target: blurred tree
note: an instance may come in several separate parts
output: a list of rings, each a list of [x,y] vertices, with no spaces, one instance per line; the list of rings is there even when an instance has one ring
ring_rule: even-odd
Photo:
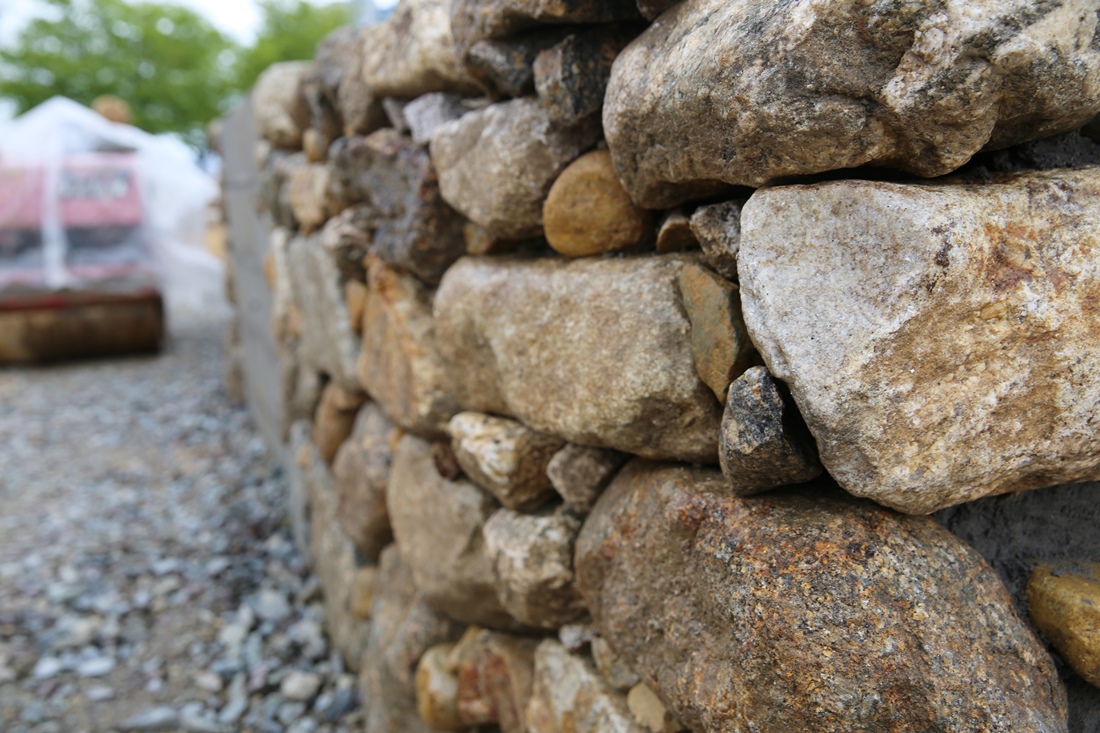
[[[351,22],[352,14],[350,6],[346,3],[340,3],[318,6],[304,0],[257,0],[263,17],[256,41],[253,47],[244,51],[239,61],[237,81],[239,89],[249,90],[259,75],[273,63],[290,60],[307,60],[313,58],[318,43],[330,32],[340,26]]]
[[[201,145],[203,124],[225,112],[234,95],[239,48],[199,14],[174,4],[155,2],[129,3],[122,0],[42,0],[46,16],[30,22],[9,48],[0,50],[0,96],[13,100],[20,113],[58,94],[88,105],[99,95],[116,95],[132,105],[134,124],[150,133],[177,132],[192,144]]]

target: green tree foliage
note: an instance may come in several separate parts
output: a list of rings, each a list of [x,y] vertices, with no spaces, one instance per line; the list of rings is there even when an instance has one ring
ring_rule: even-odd
[[[58,94],[88,105],[99,95],[114,94],[131,104],[135,125],[153,133],[176,132],[195,144],[202,140],[201,126],[226,110],[234,91],[234,64],[238,55],[234,44],[197,13],[174,4],[153,2],[131,4],[122,0],[44,0],[47,16],[30,22],[11,49],[0,50],[0,95],[14,101],[20,113]]]
[[[262,22],[255,45],[243,52],[238,65],[238,85],[243,91],[251,88],[258,76],[273,63],[290,60],[308,60],[314,56],[317,44],[331,31],[352,21],[350,6],[345,3],[317,6],[303,0],[259,0]]]

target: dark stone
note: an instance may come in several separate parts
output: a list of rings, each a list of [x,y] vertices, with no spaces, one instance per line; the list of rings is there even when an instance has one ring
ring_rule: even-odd
[[[340,109],[339,88],[345,77],[357,68],[359,47],[357,30],[351,26],[345,26],[335,30],[323,39],[318,46],[313,62],[304,75],[299,86],[309,108],[311,128],[317,130],[325,142],[325,147],[343,134],[344,122]]]
[[[552,120],[564,124],[570,124],[600,111],[614,60],[622,50],[643,29],[637,25],[623,24],[598,27],[587,31],[571,34],[559,43],[539,54],[533,66],[535,87],[540,100],[547,109]]]
[[[652,21],[656,19],[659,15],[669,8],[679,3],[681,0],[637,0],[637,6],[639,11],[647,20]]]
[[[540,52],[550,48],[569,36],[573,28],[566,26],[534,30],[512,37],[496,40],[481,40],[471,46],[464,56],[464,62],[470,75],[502,97],[517,97],[535,94],[535,78],[533,66]]]
[[[461,57],[480,40],[507,38],[541,25],[566,24],[601,24],[641,20],[634,0],[454,0],[451,11],[452,31]]]
[[[740,215],[746,200],[734,200],[715,204],[701,206],[690,216],[690,227],[703,251],[704,258],[713,270],[723,277],[733,282],[737,282],[737,255],[740,245]]]

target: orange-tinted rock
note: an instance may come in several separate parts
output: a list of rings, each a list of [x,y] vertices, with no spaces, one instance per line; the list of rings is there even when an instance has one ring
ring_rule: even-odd
[[[450,662],[458,677],[457,704],[459,719],[470,725],[498,724],[503,733],[524,733],[524,712],[532,694],[534,652],[539,642],[535,639],[470,627],[452,651]]]
[[[1050,566],[1046,565],[1036,568],[1026,589],[1031,618],[1075,671],[1094,686],[1100,687],[1100,564],[1085,563],[1077,565]]]
[[[690,262],[682,270],[680,276],[680,290],[691,325],[691,348],[693,360],[700,377],[712,390],[719,401],[724,402],[729,385],[749,367],[760,360],[746,330],[742,316],[738,287],[700,265]]]

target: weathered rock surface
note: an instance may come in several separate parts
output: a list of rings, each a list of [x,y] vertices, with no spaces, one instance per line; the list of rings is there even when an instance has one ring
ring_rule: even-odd
[[[557,641],[545,640],[538,647],[535,658],[535,677],[533,695],[526,712],[526,721],[528,733],[557,733],[566,729],[578,733],[644,733],[644,729],[635,722],[627,706],[625,696],[612,690],[601,678],[591,663],[582,657],[571,654]]]
[[[1059,653],[1079,675],[1095,686],[1100,687],[1100,564],[1091,563],[1074,566],[1057,566],[1042,565],[1033,572],[1027,591],[1031,618],[1044,635],[1049,638]]]
[[[525,260],[508,258],[463,258],[446,273],[434,303],[440,351],[452,383],[452,393],[466,409],[514,416],[533,429],[563,437],[572,442],[662,458],[702,462],[716,462],[720,406],[696,374],[690,353],[690,330],[678,292],[679,273],[687,260],[672,255],[614,260]]]
[[[471,109],[465,105],[461,94],[438,92],[423,95],[409,102],[403,109],[403,114],[414,142],[420,145],[428,145],[436,129],[446,123],[458,119]]]
[[[705,259],[712,269],[727,280],[736,281],[738,276],[737,271],[737,256],[740,246],[740,219],[745,200],[734,200],[726,202],[702,206],[696,209],[690,218],[690,228],[699,243]]]
[[[366,400],[366,395],[358,391],[352,392],[344,389],[335,383],[330,383],[324,387],[315,415],[313,429],[313,440],[326,464],[331,464],[340,448],[352,433],[358,411]]]
[[[273,64],[259,76],[251,93],[253,110],[260,135],[277,148],[300,150],[303,130],[309,125],[309,109],[299,89],[301,78],[309,66],[307,62],[290,61]]]
[[[639,34],[643,27],[627,24],[623,25],[604,25],[570,35],[554,46],[540,52],[533,66],[534,82],[540,102],[546,107],[552,120],[558,123],[571,124],[599,112],[602,108],[606,89],[614,60],[624,47]]]
[[[344,134],[348,136],[369,134],[387,125],[386,115],[381,103],[381,96],[365,82],[363,71],[363,63],[367,49],[373,48],[379,43],[386,32],[383,24],[373,24],[359,29],[356,44],[356,52],[351,56],[351,61],[340,81],[337,92],[338,107],[344,126]]]
[[[690,220],[683,209],[677,208],[666,213],[659,223],[656,241],[656,251],[662,254],[696,249],[700,248],[700,243],[691,228]],[[735,260],[732,264],[735,270]]]
[[[983,147],[995,148],[1076,129],[1100,111],[1100,39],[1091,7],[1064,4],[1025,7],[1005,1],[968,5],[965,12],[926,3],[871,5],[846,0],[778,5],[768,2],[727,3],[720,0],[689,0],[666,13],[618,57],[608,88],[604,114],[606,137],[625,187],[638,204],[654,209],[713,194],[725,184],[757,187],[786,177],[872,164],[894,167],[929,178],[958,168]]]
[[[543,207],[543,222],[546,239],[557,252],[568,257],[580,257],[607,253],[631,248],[653,234],[653,214],[634,205],[616,176],[609,153],[605,150],[597,150],[586,154],[571,163],[552,184]]]
[[[785,390],[762,366],[756,366],[749,369],[730,385],[719,442],[720,467],[735,494],[746,495],[781,486],[806,482],[821,475],[823,471],[812,437]]]
[[[382,408],[388,417],[405,429],[425,435],[443,434],[448,420],[459,408],[446,390],[444,366],[438,351],[431,309],[431,293],[414,277],[402,273],[379,260],[370,265],[368,296],[365,309],[363,347],[358,366],[359,377],[367,391]]]
[[[517,510],[531,509],[544,503],[554,493],[546,469],[550,460],[563,444],[561,439],[533,431],[517,421],[473,412],[462,412],[451,418],[448,427],[457,461],[469,479],[493,495],[506,507]]]
[[[488,89],[503,97],[517,97],[534,95],[535,89],[533,65],[540,52],[556,44],[569,35],[571,28],[567,26],[560,27],[548,26],[501,39],[480,40],[464,51],[464,59],[468,73]]]
[[[1094,300],[1100,289],[1100,272],[1095,255],[1100,239],[1091,223],[1100,213],[1100,171],[1085,169],[1002,178],[986,185],[953,184],[914,186],[852,181],[760,191],[743,209],[739,266],[745,322],[771,373],[787,383],[818,444],[825,467],[844,488],[906,512],[923,513],[984,496],[1100,477],[1100,438],[1093,428],[1100,392],[1100,350],[1096,350]]]
[[[382,550],[393,538],[386,501],[386,493],[393,457],[393,446],[397,438],[397,430],[376,405],[371,403],[363,407],[355,420],[353,432],[337,454],[333,469],[338,505],[338,522],[362,554],[371,559],[378,558]]]
[[[318,162],[326,160],[328,145],[343,134],[344,122],[340,107],[339,92],[340,86],[346,76],[357,71],[360,63],[358,30],[352,26],[343,26],[328,34],[318,45],[315,57],[303,76],[300,85],[301,92],[309,108],[310,128],[303,133],[303,145],[311,161]]]
[[[465,216],[487,229],[492,236],[508,239],[521,239],[540,235],[542,231],[542,206],[551,185],[564,168],[600,137],[599,120],[593,119],[568,127],[554,125],[543,107],[534,99],[525,98],[497,104],[466,115],[437,129],[431,141],[431,157],[437,171],[443,198]]]
[[[487,555],[482,534],[483,525],[498,505],[490,496],[466,480],[451,481],[440,476],[435,467],[430,443],[407,434],[398,442],[387,495],[387,501],[396,542],[411,570],[416,586],[430,603],[449,615],[466,623],[507,630],[518,627],[496,598],[494,571]]]
[[[295,171],[310,164],[302,152],[290,153],[280,150],[272,152],[260,172],[260,202],[263,209],[270,213],[277,226],[291,230],[296,229],[297,225],[290,196],[290,181]]]
[[[513,36],[519,32],[546,24],[569,24],[608,23],[625,20],[639,20],[639,13],[632,0],[527,0],[455,0],[452,7],[452,26],[455,39],[461,49],[467,49],[480,40]]]
[[[1009,730],[1065,731],[1065,693],[1046,650],[1017,615],[1002,583],[976,553],[929,518],[902,516],[822,486],[742,498],[731,496],[719,472],[635,460],[616,477],[587,520],[577,543],[577,581],[598,628],[691,730],[940,730],[944,731]],[[971,684],[956,681],[982,679],[983,695],[974,697]]]
[[[379,580],[380,572],[378,566],[372,565],[358,567],[352,581],[350,605],[352,614],[359,619],[368,620],[372,617],[374,602],[379,590]]]
[[[312,164],[292,170],[288,183],[289,189],[288,193],[291,210],[302,234],[310,234],[319,229],[332,217],[337,215],[346,207],[346,203],[336,196],[330,186],[331,169],[327,166],[320,164]]]
[[[574,583],[573,554],[575,542],[582,520],[564,507],[560,506],[531,513],[521,513],[502,507],[486,521],[483,530],[485,549],[495,573],[497,595],[503,607],[515,618],[533,627],[554,630],[583,616],[585,609]]]
[[[416,675],[416,695],[418,712],[421,720],[432,730],[462,730],[469,726],[459,718],[457,704],[458,678],[449,665],[448,660],[455,644],[447,643],[433,646],[424,653],[419,662]]]
[[[597,669],[603,678],[611,687],[620,692],[627,693],[640,682],[640,677],[610,645],[603,637],[597,636],[591,641],[591,653]]]
[[[524,715],[532,693],[535,650],[539,643],[537,638],[522,637],[470,627],[452,651],[450,662],[458,677],[457,705],[459,718],[469,725],[497,724],[503,733],[525,733]]]
[[[547,475],[554,489],[571,509],[582,515],[589,512],[600,494],[626,459],[624,455],[614,451],[571,444],[567,444],[553,456],[547,466]]]
[[[413,98],[430,92],[447,91],[477,94],[481,89],[467,74],[456,53],[449,15],[450,0],[402,0],[387,20],[380,24],[381,31],[372,39],[374,43],[363,47],[363,77],[367,85],[379,96]]]
[[[759,359],[743,323],[738,287],[699,264],[689,262],[682,270],[680,276],[680,289],[691,326],[691,348],[693,360],[700,377],[712,390],[717,398],[724,403],[730,383]]]

